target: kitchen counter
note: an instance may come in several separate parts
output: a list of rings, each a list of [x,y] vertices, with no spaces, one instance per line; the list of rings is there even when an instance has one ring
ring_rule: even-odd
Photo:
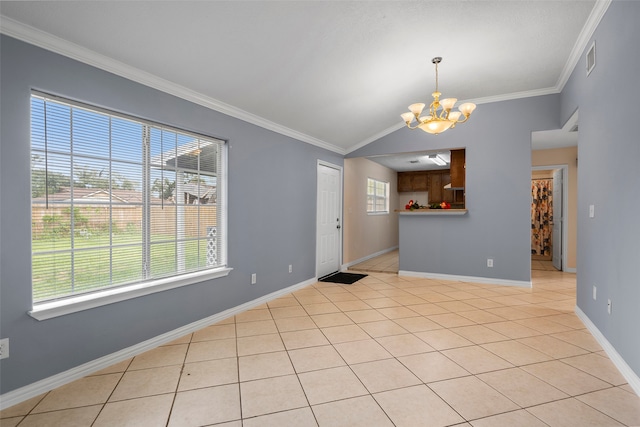
[[[467,213],[467,209],[432,209],[427,208],[427,209],[402,210],[394,211],[402,215],[427,215],[425,216],[433,215],[440,216],[447,215],[451,216],[460,215],[464,215]]]

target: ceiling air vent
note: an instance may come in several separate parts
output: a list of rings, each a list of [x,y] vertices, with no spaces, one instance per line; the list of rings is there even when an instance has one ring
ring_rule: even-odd
[[[587,52],[586,57],[586,64],[587,76],[589,75],[595,66],[596,62],[596,57],[595,40]]]

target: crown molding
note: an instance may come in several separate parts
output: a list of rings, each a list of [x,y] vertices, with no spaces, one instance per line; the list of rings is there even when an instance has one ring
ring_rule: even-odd
[[[596,0],[596,3],[593,8],[575,43],[556,84],[557,92],[561,92],[568,81],[572,73],[581,57],[584,50],[587,46],[596,29],[611,3],[613,0]]]
[[[358,143],[350,147],[345,150],[345,155],[350,153],[375,141],[402,128],[406,126],[404,123],[397,123],[382,131],[377,133]]]
[[[556,87],[550,87],[546,88],[543,88],[531,90],[498,95],[485,97],[466,100],[460,102],[472,102],[478,105],[498,102],[514,100],[532,97],[543,96],[560,93],[559,92]]]
[[[118,61],[58,37],[2,15],[0,15],[0,33],[78,61],[183,99],[252,124],[324,149],[344,155],[346,149],[330,143],[289,128],[207,96]]]
[[[555,87],[551,87],[527,91],[517,92],[480,98],[462,100],[458,103],[472,102],[478,105],[497,102],[540,96],[559,93],[559,92]],[[344,154],[346,155],[358,149],[387,135],[405,127],[405,123],[398,123],[346,149]]]

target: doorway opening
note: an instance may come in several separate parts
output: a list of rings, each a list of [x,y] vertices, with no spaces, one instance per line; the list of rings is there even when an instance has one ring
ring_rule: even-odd
[[[564,271],[566,266],[567,244],[567,234],[565,216],[567,201],[567,175],[568,169],[567,165],[559,165],[555,166],[541,166],[532,168],[531,183],[531,266],[532,270],[549,270]]]

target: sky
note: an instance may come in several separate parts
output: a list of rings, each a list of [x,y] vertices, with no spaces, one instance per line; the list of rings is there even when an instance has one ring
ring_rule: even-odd
[[[134,189],[141,191],[143,184],[143,135],[145,124],[106,113],[91,111],[75,106],[71,106],[34,95],[31,104],[31,139],[34,169],[45,169],[45,164],[49,171],[69,176],[73,165],[75,179],[79,171],[85,170],[105,180],[109,175],[110,165],[112,175],[116,181],[124,179],[132,183]],[[194,142],[194,136],[152,126],[150,133],[150,158],[175,151],[180,147]],[[159,163],[156,168],[151,168],[150,181],[152,185],[158,178],[162,183],[165,178],[175,182],[175,171],[168,167],[161,168]],[[212,177],[202,177],[201,182],[214,186],[216,180]],[[200,164],[201,170],[215,170],[215,165]]]

